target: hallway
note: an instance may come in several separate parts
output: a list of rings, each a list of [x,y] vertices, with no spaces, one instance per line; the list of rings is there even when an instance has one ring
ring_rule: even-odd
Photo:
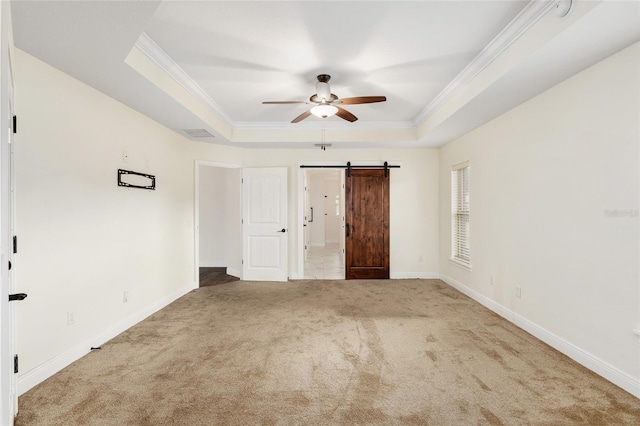
[[[338,243],[329,243],[322,247],[311,247],[304,265],[304,279],[345,279],[345,274],[344,261],[340,251]]]

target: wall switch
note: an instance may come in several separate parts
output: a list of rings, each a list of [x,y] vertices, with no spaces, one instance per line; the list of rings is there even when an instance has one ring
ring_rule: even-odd
[[[71,311],[67,312],[67,323],[68,325],[72,325],[75,324],[75,312]]]
[[[128,301],[129,295],[128,291],[124,291],[123,294],[123,303],[127,303]]]
[[[520,286],[516,286],[515,289],[515,295],[517,298],[521,298],[521,288]]]

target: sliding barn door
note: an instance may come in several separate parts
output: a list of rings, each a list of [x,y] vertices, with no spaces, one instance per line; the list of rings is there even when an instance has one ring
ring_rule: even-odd
[[[288,281],[288,269],[287,198],[287,168],[249,168],[243,170],[243,275],[242,280],[271,281]]]
[[[389,279],[389,175],[382,169],[352,169],[350,175],[346,177],[345,193],[346,197],[346,218],[345,231],[346,253],[346,266],[345,271],[346,279]]]

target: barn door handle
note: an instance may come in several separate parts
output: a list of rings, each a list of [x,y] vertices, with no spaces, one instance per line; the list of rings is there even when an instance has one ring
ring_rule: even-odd
[[[285,233],[286,231],[286,229],[284,228],[279,231],[276,232]]]
[[[346,229],[346,235],[347,237],[350,236],[350,226],[348,223],[345,225]]]

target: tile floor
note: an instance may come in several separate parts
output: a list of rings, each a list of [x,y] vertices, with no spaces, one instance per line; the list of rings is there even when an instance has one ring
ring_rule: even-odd
[[[338,243],[330,243],[322,247],[310,247],[304,266],[304,279],[345,279],[344,261],[339,249]]]

